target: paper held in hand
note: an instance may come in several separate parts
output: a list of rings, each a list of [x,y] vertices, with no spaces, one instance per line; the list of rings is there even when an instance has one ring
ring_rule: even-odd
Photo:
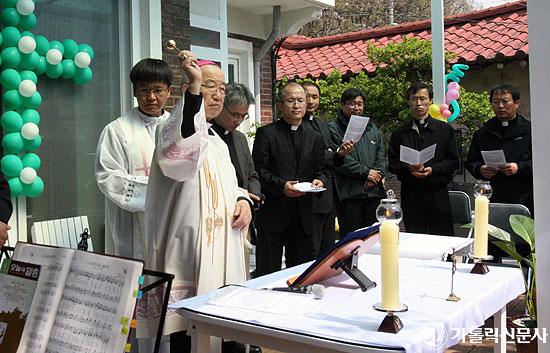
[[[481,151],[482,156],[485,164],[489,167],[495,168],[497,169],[503,167],[507,164],[504,152],[501,148],[500,150],[485,151]]]
[[[293,187],[299,191],[308,193],[309,192],[315,193],[316,192],[321,192],[326,190],[326,188],[317,188],[313,186],[311,182],[302,182],[294,184],[293,183]]]
[[[342,141],[343,142],[353,141],[355,143],[359,141],[365,130],[367,126],[370,119],[369,117],[365,117],[356,115],[351,115],[347,128]]]
[[[437,144],[434,144],[419,151],[417,151],[411,148],[401,145],[400,148],[400,161],[411,165],[420,164],[424,164],[430,160],[434,157]]]

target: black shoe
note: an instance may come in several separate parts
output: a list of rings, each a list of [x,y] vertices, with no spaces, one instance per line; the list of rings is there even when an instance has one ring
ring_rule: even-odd
[[[261,347],[256,346],[252,345],[250,345],[249,353],[262,353],[262,351]]]

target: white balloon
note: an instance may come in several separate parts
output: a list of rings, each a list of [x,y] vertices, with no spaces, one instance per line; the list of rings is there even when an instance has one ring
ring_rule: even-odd
[[[30,184],[34,182],[37,176],[36,172],[33,168],[29,167],[24,167],[26,168],[23,168],[19,175],[21,182],[26,184]]]
[[[36,42],[32,37],[28,36],[22,36],[18,42],[18,46],[19,50],[23,53],[29,54],[33,52],[36,48]]]
[[[16,5],[16,8],[18,12],[22,15],[28,15],[34,12],[35,8],[35,3],[31,0],[19,0]]]
[[[32,140],[38,136],[39,132],[39,128],[36,123],[28,122],[23,125],[21,129],[21,136],[27,140]]]
[[[60,50],[56,49],[51,49],[47,51],[46,56],[46,60],[49,64],[54,65],[56,65],[60,63],[62,59],[62,54]]]
[[[32,81],[27,79],[22,81],[21,82],[18,89],[20,94],[25,97],[31,97],[36,91],[36,84]]]
[[[80,68],[83,68],[88,67],[91,61],[91,58],[88,53],[84,52],[79,52],[75,55],[74,59],[75,65]]]

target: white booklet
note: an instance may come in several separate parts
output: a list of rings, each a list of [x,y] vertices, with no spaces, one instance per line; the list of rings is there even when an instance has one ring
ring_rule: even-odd
[[[400,148],[400,161],[411,165],[422,164],[426,163],[434,157],[437,144],[434,144],[419,151],[415,150],[409,147],[401,145]]]
[[[351,115],[349,122],[342,141],[343,142],[353,141],[355,143],[359,141],[363,134],[367,126],[370,119],[369,117],[365,117],[356,115]]]
[[[293,187],[299,191],[302,192],[309,193],[307,192],[312,193],[321,192],[326,190],[326,188],[317,188],[313,186],[311,182],[298,182],[300,183],[293,184]]]
[[[484,162],[488,167],[497,168],[497,169],[503,167],[507,164],[504,152],[501,148],[500,150],[485,151],[481,151],[481,152]]]
[[[100,353],[123,352],[127,341],[139,286],[138,282],[143,270],[143,263],[140,261],[109,256],[64,248],[58,248],[19,242],[12,257],[17,260],[41,265],[41,273],[37,284],[36,291],[20,342],[18,353],[32,352],[37,353],[49,352],[68,353],[87,352]]]

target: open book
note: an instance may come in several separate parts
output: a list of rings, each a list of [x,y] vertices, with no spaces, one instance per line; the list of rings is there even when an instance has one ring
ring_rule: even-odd
[[[435,155],[437,144],[433,144],[430,146],[425,148],[420,151],[415,150],[409,147],[401,145],[400,148],[400,161],[411,165],[422,164],[427,162],[432,159]]]
[[[70,249],[23,243],[19,242],[16,247],[13,258],[20,261],[41,265],[41,271],[35,294],[17,353],[31,352],[36,353],[48,352],[71,353],[85,352],[96,353],[114,353],[123,352],[126,344],[139,286],[138,282],[143,270],[143,263],[139,261],[108,256]]]

